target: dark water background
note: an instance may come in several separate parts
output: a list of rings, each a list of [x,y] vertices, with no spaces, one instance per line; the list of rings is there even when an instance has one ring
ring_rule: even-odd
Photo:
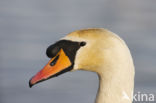
[[[68,33],[74,30],[85,28],[96,27],[101,27],[106,28],[116,33],[124,39],[128,45],[131,51],[133,56],[136,69],[135,90],[136,94],[139,90],[142,93],[156,93],[156,0],[0,0],[0,103],[94,103],[95,98],[98,85],[98,78],[95,73],[80,71],[67,73],[57,78],[52,79],[44,82],[37,85],[31,89],[28,86],[28,82],[31,77],[47,63],[49,59],[46,57],[45,52],[47,47]]]

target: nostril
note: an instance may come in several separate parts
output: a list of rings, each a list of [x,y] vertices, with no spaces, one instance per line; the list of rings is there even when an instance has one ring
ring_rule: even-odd
[[[52,66],[54,66],[59,58],[59,54],[50,64]]]

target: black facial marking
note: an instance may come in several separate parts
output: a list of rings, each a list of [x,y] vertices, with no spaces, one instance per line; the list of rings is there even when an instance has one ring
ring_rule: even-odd
[[[80,42],[80,46],[85,46],[86,44],[86,42]]]
[[[59,58],[59,54],[50,64],[52,66],[54,66]]]
[[[62,40],[57,42],[54,44],[49,46],[47,49],[46,53],[49,58],[52,58],[57,55],[57,53],[60,51],[61,47],[69,58],[72,63],[74,63],[74,58],[75,60],[76,53],[80,47],[86,45],[86,42],[76,42],[68,40]]]
[[[48,79],[59,75],[72,70],[74,65],[74,61],[75,59],[76,53],[80,48],[81,46],[85,46],[86,44],[86,42],[76,42],[68,40],[62,40],[60,41],[59,41],[54,44],[49,46],[47,49],[46,53],[49,58],[51,58],[55,57],[60,50],[60,49],[64,49],[63,50],[70,60],[72,64],[72,65],[66,68],[52,76],[44,80],[47,80]],[[58,55],[53,61],[54,62],[50,63],[51,66],[55,65],[59,57]]]

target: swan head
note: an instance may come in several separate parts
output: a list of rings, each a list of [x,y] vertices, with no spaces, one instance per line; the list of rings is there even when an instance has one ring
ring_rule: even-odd
[[[122,61],[118,61],[119,58],[123,58],[124,54],[125,53],[121,53],[121,50],[118,50],[124,48],[123,46],[123,42],[120,38],[109,31],[104,29],[98,29],[94,28],[96,29],[87,29],[75,31],[69,34],[55,43],[51,45],[48,47],[46,52],[47,56],[51,59],[45,67],[34,76],[30,79],[29,83],[30,87],[40,82],[59,75],[66,72],[71,71],[80,70],[84,70],[96,72],[99,74],[109,71],[111,71],[110,68],[116,64],[120,62],[124,62],[124,60]]]

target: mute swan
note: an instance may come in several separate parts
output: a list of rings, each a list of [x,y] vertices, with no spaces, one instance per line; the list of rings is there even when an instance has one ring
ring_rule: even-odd
[[[45,67],[34,76],[30,79],[29,84],[30,87],[40,82],[59,75],[68,71],[81,70],[85,70],[94,72],[98,73],[100,85],[99,83],[99,88],[96,100],[96,103],[132,103],[133,99],[134,77],[134,67],[132,58],[129,50],[124,41],[119,37],[115,34],[105,29],[101,28],[92,28],[90,29],[78,30],[68,34],[67,36],[61,39],[53,45],[49,46],[46,52],[48,57],[51,58],[51,59]]]

